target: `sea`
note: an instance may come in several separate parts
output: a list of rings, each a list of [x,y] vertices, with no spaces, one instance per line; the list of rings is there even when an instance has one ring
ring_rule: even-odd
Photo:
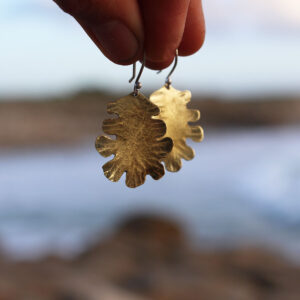
[[[207,132],[204,141],[199,144],[188,142],[195,150],[197,156],[191,161],[184,161],[182,169],[177,173],[166,173],[162,180],[156,181],[148,176],[144,185],[135,189],[130,189],[125,186],[124,175],[118,183],[111,182],[104,177],[101,166],[109,159],[99,156],[94,147],[94,138],[87,139],[85,143],[76,147],[24,148],[0,151],[0,251],[16,259],[32,259],[53,253],[64,256],[71,257],[83,251],[91,244],[111,234],[122,220],[136,214],[152,214],[173,219],[182,227],[191,243],[205,249],[225,249],[239,247],[263,247],[281,253],[289,258],[300,262],[300,127],[276,127],[268,128],[258,127],[246,129],[211,130]]]

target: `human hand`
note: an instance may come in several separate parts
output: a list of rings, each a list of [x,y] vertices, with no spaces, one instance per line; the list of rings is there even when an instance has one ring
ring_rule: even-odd
[[[204,42],[205,30],[204,19],[201,0],[54,0],[64,11],[72,15],[78,22],[107,58],[118,64],[125,65],[131,64],[138,60],[142,59],[145,52],[146,66],[149,68],[159,70],[168,67],[174,58],[175,50],[179,49],[179,55],[185,56],[190,55],[198,51]]]

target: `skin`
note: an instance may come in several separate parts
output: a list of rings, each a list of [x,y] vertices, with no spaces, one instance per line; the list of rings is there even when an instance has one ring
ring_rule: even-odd
[[[128,65],[142,59],[145,54],[146,66],[151,69],[160,70],[169,66],[173,61],[176,49],[179,49],[179,55],[184,56],[192,55],[200,49],[204,41],[205,35],[205,25],[201,0],[54,0],[65,12],[73,16],[106,57],[115,63],[122,65]]]

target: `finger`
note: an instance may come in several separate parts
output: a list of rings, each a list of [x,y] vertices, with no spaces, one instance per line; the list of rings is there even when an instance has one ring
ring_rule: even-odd
[[[205,23],[202,5],[202,0],[190,0],[190,4],[186,20],[185,28],[182,40],[178,50],[179,50],[179,55],[185,56],[193,54],[199,50],[204,43],[205,33]]]
[[[181,42],[184,30],[190,0],[139,0],[139,2],[144,23],[145,41],[144,46],[146,58],[146,66],[153,69],[162,69],[170,65],[174,57],[176,49],[178,48]]]
[[[141,57],[143,46],[143,34],[142,21],[140,15],[138,4],[136,0],[54,0],[64,11],[72,15],[79,23],[107,58],[116,63],[126,65],[134,62]]]

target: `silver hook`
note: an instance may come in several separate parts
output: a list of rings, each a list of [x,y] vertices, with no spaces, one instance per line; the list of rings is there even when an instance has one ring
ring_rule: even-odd
[[[171,84],[171,81],[170,76],[172,75],[176,68],[178,63],[178,49],[176,49],[175,54],[175,61],[174,65],[172,69],[168,75],[165,81],[166,85],[167,83],[168,89]],[[157,70],[157,74],[159,74],[164,70],[159,70],[158,72]]]
[[[129,83],[131,83],[134,79],[136,76],[136,61],[133,65],[133,71],[132,76],[129,80]]]
[[[139,91],[142,87],[142,85],[139,81],[144,69],[145,65],[145,56],[144,54],[142,65],[139,72],[134,85],[134,90],[133,95],[136,97],[137,96]]]
[[[169,89],[171,85],[172,81],[170,77],[171,77],[171,76],[175,70],[177,66],[178,62],[178,49],[176,49],[175,56],[174,64],[172,68],[165,81],[165,86]]]

